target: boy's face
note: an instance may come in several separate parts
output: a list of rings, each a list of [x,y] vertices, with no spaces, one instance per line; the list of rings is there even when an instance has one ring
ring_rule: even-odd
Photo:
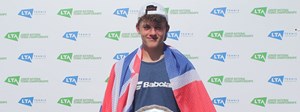
[[[155,23],[157,22],[145,21],[141,21],[141,22],[136,28],[137,32],[141,35],[142,41],[144,47],[152,48],[156,48],[164,44],[163,43],[163,42],[166,37],[165,38],[167,31],[167,27],[165,22]]]

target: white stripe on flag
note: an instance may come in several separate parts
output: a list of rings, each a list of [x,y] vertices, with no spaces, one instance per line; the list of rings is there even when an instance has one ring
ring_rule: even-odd
[[[170,80],[172,89],[175,90],[184,86],[194,81],[201,80],[196,70],[195,69],[191,69],[193,70],[190,70],[179,76],[175,77],[171,79]]]

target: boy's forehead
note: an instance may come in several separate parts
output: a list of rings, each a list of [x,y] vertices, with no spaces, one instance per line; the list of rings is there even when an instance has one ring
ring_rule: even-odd
[[[164,26],[165,25],[164,22],[160,22],[150,21],[141,21],[141,25],[145,25],[156,26]]]

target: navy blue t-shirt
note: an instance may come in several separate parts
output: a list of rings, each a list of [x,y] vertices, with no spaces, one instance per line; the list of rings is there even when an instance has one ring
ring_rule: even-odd
[[[164,58],[159,61],[154,63],[142,62],[141,65],[140,70],[139,79],[135,93],[134,97],[133,108],[134,111],[145,111],[153,109],[163,110],[165,111],[167,110],[175,112],[180,112],[174,96],[173,93],[167,73]]]

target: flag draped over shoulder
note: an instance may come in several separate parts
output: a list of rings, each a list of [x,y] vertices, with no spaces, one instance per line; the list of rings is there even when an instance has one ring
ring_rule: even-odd
[[[164,53],[165,60],[167,72],[169,77],[174,96],[181,112],[216,112],[216,111],[208,94],[203,83],[191,62],[182,54],[177,50],[169,46],[165,46]],[[106,112],[132,112],[132,105],[134,97],[134,93],[136,89],[140,67],[142,59],[142,55],[141,48],[138,48],[125,58],[114,64],[111,70],[101,110],[99,111]]]

